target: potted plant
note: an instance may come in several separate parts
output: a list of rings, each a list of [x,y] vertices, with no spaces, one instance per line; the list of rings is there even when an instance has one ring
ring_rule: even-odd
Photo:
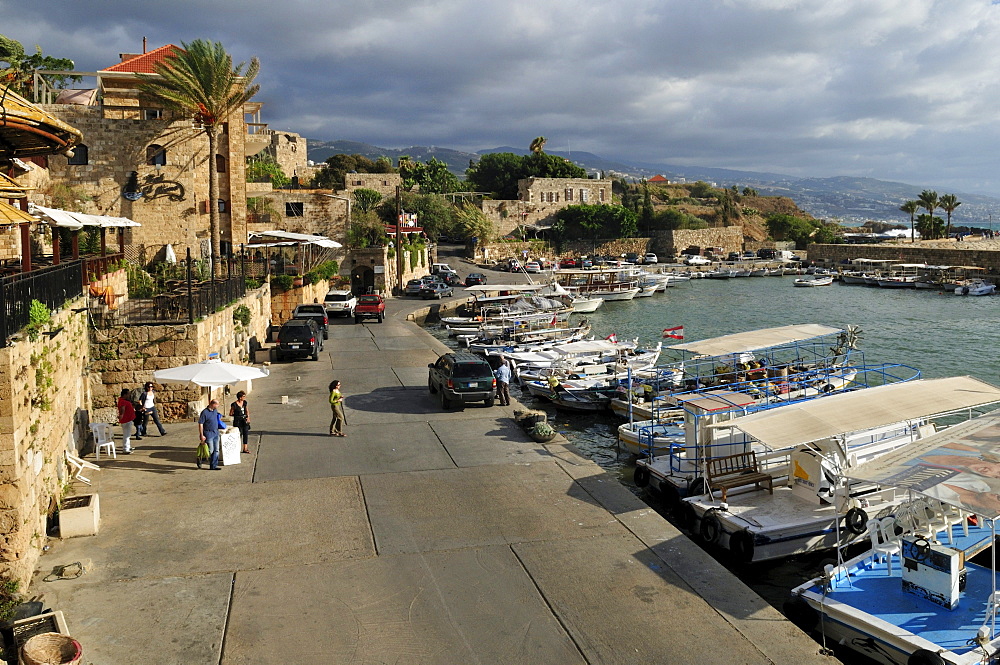
[[[541,443],[546,443],[552,440],[556,436],[557,432],[549,425],[545,422],[537,422],[528,432],[529,436],[535,441]]]

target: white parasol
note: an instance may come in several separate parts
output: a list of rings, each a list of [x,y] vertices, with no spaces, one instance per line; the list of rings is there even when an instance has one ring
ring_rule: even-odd
[[[171,244],[167,244],[165,248],[165,262],[169,264],[176,264],[177,262],[176,252],[175,251]]]
[[[267,377],[269,373],[268,369],[239,365],[223,362],[215,356],[207,360],[196,363],[173,368],[154,371],[153,378],[163,383],[188,383],[203,387],[211,388],[234,384],[243,381]]]

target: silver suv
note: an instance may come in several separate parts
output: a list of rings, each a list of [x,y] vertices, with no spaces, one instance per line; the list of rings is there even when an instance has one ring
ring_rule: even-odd
[[[323,303],[329,317],[338,316],[346,316],[350,317],[354,315],[354,311],[358,301],[351,291],[347,290],[331,290],[326,295]]]

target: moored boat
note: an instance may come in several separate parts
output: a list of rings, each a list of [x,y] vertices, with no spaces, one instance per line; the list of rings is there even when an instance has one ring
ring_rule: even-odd
[[[834,280],[833,276],[826,275],[828,276],[805,277],[801,278],[796,278],[792,284],[796,287],[810,287],[827,286],[832,285]]]

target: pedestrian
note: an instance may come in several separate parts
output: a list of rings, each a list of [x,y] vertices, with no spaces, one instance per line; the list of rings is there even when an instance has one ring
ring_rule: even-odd
[[[131,438],[135,430],[135,421],[136,415],[129,389],[125,388],[121,392],[120,396],[117,403],[119,422],[121,424],[123,437],[123,450],[124,454],[131,454],[132,451]]]
[[[138,416],[138,434],[141,436],[147,436],[147,427],[150,416],[159,431],[159,436],[164,436],[166,432],[160,420],[156,403],[156,397],[153,382],[147,382],[139,396],[138,401],[140,409]]]
[[[511,373],[508,360],[502,359],[497,369],[494,373],[497,384],[497,396],[501,406],[509,406],[510,402],[509,385],[511,377]]]
[[[346,435],[343,431],[343,425],[347,424],[343,408],[343,396],[340,390],[341,382],[338,380],[333,380],[329,385],[330,394],[329,397],[332,413],[332,417],[329,434],[331,436],[345,437]]]
[[[229,414],[233,419],[233,426],[240,430],[241,435],[242,447],[241,453],[250,453],[248,446],[248,440],[250,429],[250,419],[247,401],[245,399],[246,391],[239,391],[236,396],[236,401],[231,404]]]
[[[202,411],[198,420],[200,441],[208,445],[209,465],[209,470],[220,470],[218,465],[220,448],[220,431],[223,426],[222,418],[218,410],[218,400],[212,399],[207,408]],[[198,468],[202,468],[202,459],[198,456],[197,461]]]

